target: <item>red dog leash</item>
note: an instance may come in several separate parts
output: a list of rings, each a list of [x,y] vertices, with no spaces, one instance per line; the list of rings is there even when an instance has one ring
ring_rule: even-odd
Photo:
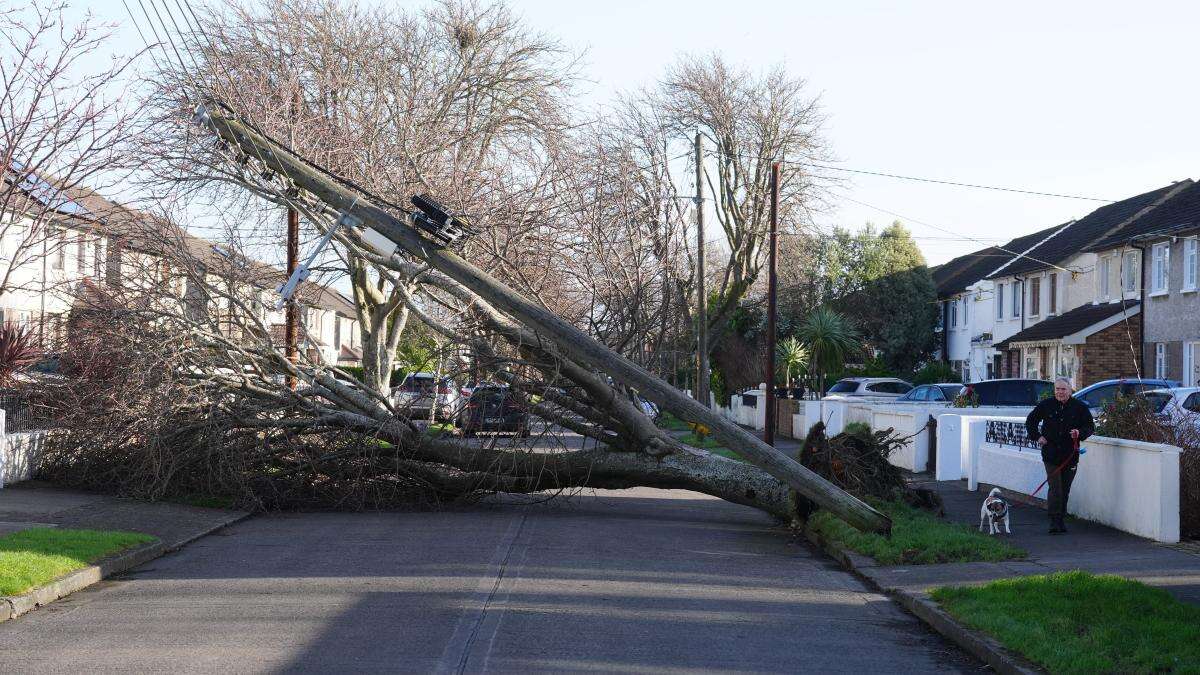
[[[1047,475],[1046,479],[1030,493],[1029,497],[1035,497],[1040,490],[1047,485],[1050,479],[1062,471],[1071,461],[1075,457],[1079,454],[1080,446],[1080,442],[1078,438],[1073,438],[1073,451],[1054,471]],[[1033,503],[1028,501],[1022,496],[1018,502],[1028,506],[1035,506]]]

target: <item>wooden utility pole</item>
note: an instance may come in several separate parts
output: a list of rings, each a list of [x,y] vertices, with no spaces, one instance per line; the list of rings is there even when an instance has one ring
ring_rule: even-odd
[[[297,293],[293,292],[292,296],[287,301],[285,307],[285,354],[287,359],[294,364],[298,363],[299,359],[298,341],[299,321],[296,297]],[[287,255],[286,270],[289,279],[294,274],[298,264],[299,230],[299,219],[298,212],[293,208],[289,207],[287,213],[287,236],[286,251]],[[296,389],[298,382],[296,377],[289,375],[287,379],[288,386],[292,389]]]
[[[777,270],[776,265],[777,245],[778,196],[779,190],[780,162],[773,162],[771,168],[770,191],[769,251],[768,258],[768,294],[765,377],[766,384],[764,441],[773,447],[776,431],[777,405],[775,397],[776,319]]]
[[[410,216],[388,212],[328,176],[303,159],[280,148],[239,121],[202,106],[196,120],[253,156],[261,157],[268,167],[289,177],[299,187],[366,228],[364,238],[388,256],[398,249],[445,275],[525,326],[536,326],[539,335],[553,342],[568,361],[609,375],[618,383],[637,389],[642,395],[682,420],[703,424],[728,448],[783,483],[860,530],[885,533],[892,531],[890,518],[806,468],[795,459],[779,451],[711,409],[686,396],[537,303],[532,302],[451,251],[421,235]]]
[[[298,338],[299,328],[299,320],[296,299],[297,292],[294,291],[287,301],[285,308],[285,356],[293,364],[297,364],[299,360]],[[299,234],[299,214],[294,208],[289,207],[287,213],[286,266],[287,277],[289,280],[295,272],[298,262]],[[299,107],[299,91],[293,97],[291,108],[291,114],[294,130],[295,120]],[[293,390],[297,389],[298,383],[297,377],[289,375],[287,379],[288,386]],[[296,143],[292,138],[292,144]]]
[[[695,182],[696,194],[695,198],[697,233],[697,329],[698,333],[697,350],[698,361],[697,366],[697,384],[695,388],[695,399],[708,408],[710,404],[709,385],[710,381],[707,315],[707,295],[705,279],[705,235],[704,230],[703,167],[702,136],[698,131],[695,136]]]

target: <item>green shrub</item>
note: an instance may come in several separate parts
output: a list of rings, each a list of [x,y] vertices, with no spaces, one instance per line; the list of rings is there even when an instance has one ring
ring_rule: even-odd
[[[912,380],[914,385],[945,383],[960,383],[962,380],[961,376],[948,364],[940,361],[936,361],[927,364],[915,373]]]

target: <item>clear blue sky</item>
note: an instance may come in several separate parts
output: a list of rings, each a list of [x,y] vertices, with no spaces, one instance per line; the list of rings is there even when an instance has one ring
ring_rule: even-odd
[[[843,2],[672,2],[511,0],[510,5],[534,28],[558,37],[569,47],[586,52],[584,72],[592,82],[587,99],[599,105],[616,92],[652,83],[678,53],[719,50],[731,60],[759,70],[781,61],[808,80],[812,93],[820,95],[828,118],[826,134],[841,167],[1118,199],[1188,177],[1200,177],[1200,135],[1196,131],[1200,88],[1194,85],[1195,31],[1200,24],[1200,3],[1190,2]],[[840,191],[847,197],[903,215],[917,237],[973,237],[987,241],[1019,235],[1087,213],[1098,204],[857,176]],[[819,217],[820,225],[891,222],[891,216],[841,198],[832,211]],[[933,264],[982,246],[970,240],[921,239],[919,245]],[[113,22],[128,22],[121,0],[95,0],[75,5]],[[948,229],[953,235],[912,222],[910,217]],[[134,48],[137,34],[126,29],[124,44]],[[397,2],[400,7],[420,7],[425,2]]]

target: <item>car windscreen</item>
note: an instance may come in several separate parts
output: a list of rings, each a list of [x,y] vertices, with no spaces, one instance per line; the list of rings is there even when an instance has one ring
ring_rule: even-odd
[[[1140,395],[1150,404],[1152,412],[1157,413],[1162,412],[1171,399],[1171,394],[1167,393],[1147,392]]]
[[[432,393],[435,386],[433,377],[410,377],[405,380],[402,390],[406,392]]]
[[[942,386],[940,388],[944,395],[946,400],[953,401],[959,394],[962,389],[962,385],[953,385],[951,386]]]
[[[857,391],[859,386],[858,382],[847,380],[836,382],[828,391],[828,393],[852,393]]]

